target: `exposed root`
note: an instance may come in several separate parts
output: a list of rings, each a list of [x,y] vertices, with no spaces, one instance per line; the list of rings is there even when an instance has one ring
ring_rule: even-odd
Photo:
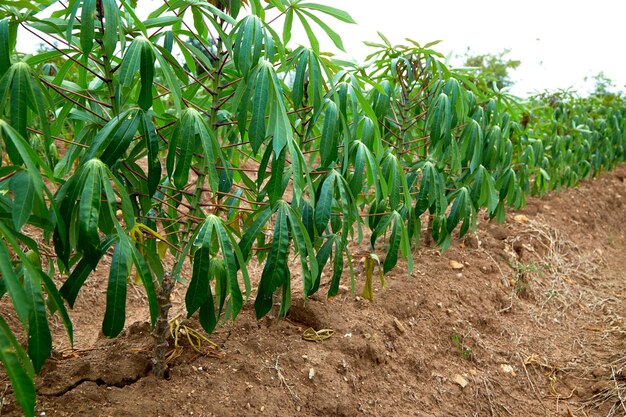
[[[609,408],[605,417],[626,416],[626,356],[623,356],[609,365],[611,373],[610,377],[606,384],[606,386],[593,395],[591,399],[583,403],[583,408],[590,408],[596,410],[603,408],[606,406]]]
[[[166,362],[169,363],[181,355],[184,349],[182,342],[185,338],[191,348],[200,355],[207,356],[216,354],[219,350],[219,346],[202,333],[181,323],[180,318],[176,317],[169,322],[170,335],[173,341],[174,347],[166,356]]]
[[[276,371],[278,379],[279,379],[280,385],[285,387],[288,391],[294,401],[298,402],[301,400],[297,394],[294,389],[294,386],[288,383],[284,374],[284,369],[280,366],[279,361],[282,354],[279,354],[276,358],[274,365],[266,365],[268,364],[263,365],[263,369],[268,369]]]

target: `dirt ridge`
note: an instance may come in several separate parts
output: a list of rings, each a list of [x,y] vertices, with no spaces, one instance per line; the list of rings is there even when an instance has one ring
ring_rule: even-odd
[[[361,259],[370,252],[366,245],[354,245],[351,251],[357,267],[357,296],[342,286],[339,296],[326,301],[323,290],[305,303],[295,299],[288,318],[277,323],[273,316],[256,321],[249,302],[235,322],[224,323],[211,337],[220,351],[206,345],[196,351],[184,337],[179,337],[180,350],[172,358],[171,379],[159,382],[149,375],[149,356],[152,346],[141,289],[129,294],[129,326],[120,338],[110,341],[99,336],[98,301],[105,297],[106,271],[102,271],[80,295],[72,315],[76,323],[77,350],[69,350],[59,325],[55,357],[48,362],[37,382],[39,392],[37,414],[49,416],[356,416],[625,416],[626,384],[626,227],[622,221],[626,216],[626,167],[540,200],[530,199],[525,209],[509,215],[502,226],[480,218],[477,235],[455,242],[444,255],[434,248],[421,248],[414,253],[415,269],[409,281],[404,264],[387,276],[388,288],[375,287],[375,303],[369,303],[358,295],[362,288]],[[302,334],[308,328],[334,330],[332,337],[318,342],[305,341]],[[20,415],[12,398],[7,395],[2,415]],[[190,328],[199,328],[194,319],[182,322]],[[182,315],[182,307],[174,307],[172,313]],[[183,293],[174,294],[180,306]]]

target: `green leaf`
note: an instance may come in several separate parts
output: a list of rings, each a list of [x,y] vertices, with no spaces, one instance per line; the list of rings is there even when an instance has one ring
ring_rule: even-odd
[[[31,215],[36,196],[35,189],[35,183],[28,171],[21,171],[12,176],[10,182],[9,187],[13,193],[14,197],[12,215],[13,224],[16,230],[20,230],[22,226],[26,223]]]
[[[104,14],[104,28],[103,41],[105,52],[108,58],[112,58],[116,48],[119,32],[124,30],[119,25],[120,16],[119,15],[119,7],[115,0],[102,0],[102,6]]]
[[[107,289],[106,308],[102,328],[103,334],[108,337],[115,337],[123,330],[126,316],[126,303],[127,285],[130,269],[130,250],[126,239],[119,239],[112,256]]]
[[[168,172],[175,185],[179,190],[187,186],[192,158],[196,143],[196,130],[194,124],[194,119],[191,112],[196,110],[187,109],[185,110],[169,144],[167,164]]]
[[[273,213],[271,208],[269,205],[259,210],[258,216],[251,225],[246,225],[244,229],[246,231],[239,243],[239,247],[243,256],[243,258],[247,260],[251,251],[253,244],[257,237],[266,227]],[[254,216],[249,217],[254,219]]]
[[[258,151],[266,137],[266,124],[265,126],[266,111],[269,95],[269,82],[270,76],[267,70],[267,67],[264,66],[258,71],[256,79],[253,99],[252,102],[252,116],[248,132],[250,144],[255,155]]]
[[[272,151],[272,157],[271,175],[266,187],[270,204],[273,204],[282,198],[285,189],[284,184],[283,177],[285,166],[286,155],[287,151],[284,149],[278,156]]]
[[[9,17],[4,19],[0,20],[0,79],[4,75],[11,65],[10,56],[12,51],[11,48],[9,29]]]
[[[181,87],[179,80],[172,71],[182,71],[182,69],[176,60],[163,48],[158,45],[155,45],[159,52],[155,51],[155,55],[166,84],[172,95],[174,107],[177,113],[181,113],[183,103]]]
[[[208,219],[213,222],[220,248],[225,264],[225,268],[228,288],[233,318],[239,313],[243,305],[243,298],[239,286],[237,274],[238,264],[237,258],[235,254],[238,249],[233,245],[221,218],[211,214]],[[240,264],[245,279],[247,273],[245,264]],[[241,254],[237,256],[242,259]]]
[[[332,162],[336,160],[338,154],[337,145],[338,147],[339,117],[337,106],[334,102],[329,100],[327,104],[324,116],[324,124],[320,144],[320,152],[321,164],[324,168],[330,166]]]
[[[27,417],[34,417],[35,411],[35,402],[36,398],[34,382],[33,383],[34,371],[31,364],[22,347],[13,334],[2,316],[0,316],[0,359],[9,377],[16,400]]]
[[[210,251],[210,247],[200,247],[195,253],[193,259],[193,268],[191,280],[185,296],[185,301],[187,312],[187,317],[189,317],[203,305],[208,302],[210,288],[209,283]]]
[[[155,325],[158,313],[158,302],[155,287],[155,281],[146,262],[137,248],[133,245],[127,245],[131,248],[133,262],[145,289],[148,300],[152,328]]]
[[[96,18],[96,0],[83,0],[82,13],[81,12],[80,40],[81,48],[85,58],[90,54],[93,48],[94,36],[95,38],[94,29],[94,22]]]
[[[468,206],[470,203],[469,192],[466,187],[462,187],[456,191],[456,196],[452,205],[449,215],[447,219],[447,225],[448,233],[452,232],[462,218],[465,221]]]
[[[333,263],[333,274],[331,278],[331,281],[327,295],[329,297],[336,296],[338,292],[341,278],[343,276],[344,258],[343,260],[344,240],[340,238],[335,240],[335,245]],[[346,250],[346,256],[348,256],[348,262],[350,262],[349,254]],[[353,290],[354,290],[354,285],[352,286]]]
[[[287,259],[289,248],[289,231],[287,213],[287,209],[283,204],[279,204],[276,221],[274,228],[272,246],[261,276],[256,299],[254,305],[257,319],[262,317],[271,310],[273,303],[273,295],[276,290],[284,285],[286,280],[290,280],[290,271],[288,267]]]
[[[48,324],[45,303],[41,291],[41,285],[38,274],[33,275],[26,273],[24,275],[24,288],[29,300],[29,304],[33,306],[30,310],[28,332],[28,353],[32,361],[35,372],[39,373],[46,359],[49,357],[52,350],[52,338]]]
[[[350,14],[342,10],[325,5],[321,4],[313,3],[298,3],[298,9],[307,9],[319,11],[335,18],[346,23],[355,24],[357,23],[350,15]]]
[[[207,333],[211,333],[215,328],[217,324],[217,318],[215,312],[213,297],[210,285],[207,290],[208,294],[207,301],[200,306],[199,317],[200,324]]]
[[[11,263],[9,252],[8,252],[4,242],[0,242],[0,271],[2,274],[2,279],[7,289],[15,310],[23,326],[26,327],[29,319],[30,311],[32,307],[28,301],[27,295],[20,282]],[[4,235],[2,239],[6,239]]]
[[[137,36],[126,50],[119,70],[119,81],[122,86],[127,87],[131,85],[134,78],[141,65],[141,57],[144,48],[144,44],[150,42],[142,36]]]
[[[284,45],[288,44],[291,38],[291,34],[293,22],[293,15],[294,13],[292,8],[289,8],[285,14],[285,18],[283,28],[283,41]]]
[[[323,234],[327,226],[330,219],[332,208],[333,196],[335,189],[336,174],[334,175],[335,171],[333,170],[327,176],[322,184],[315,208],[315,224],[318,234]]]
[[[302,10],[302,13],[306,15],[320,27],[326,34],[331,40],[336,47],[340,50],[345,52],[342,40],[339,34],[336,32],[327,24],[321,19],[313,14],[306,11]]]
[[[23,138],[28,138],[27,126],[28,122],[28,100],[27,91],[29,86],[30,70],[28,66],[22,62],[18,62],[11,67],[14,68],[11,86],[11,124]],[[22,162],[20,156],[15,154],[14,149],[8,147],[7,151],[13,162],[18,165]]]
[[[294,247],[300,257],[300,261],[302,270],[302,276],[305,298],[313,294],[314,282],[318,275],[318,267],[313,248],[307,232],[304,225],[301,220],[301,214],[296,211],[293,207],[289,206],[288,209],[289,221],[291,228],[291,233],[294,243]]]
[[[320,50],[319,46],[319,42],[305,16],[302,12],[297,9],[295,9],[298,17],[304,29],[312,49],[314,52],[319,54]]]
[[[314,278],[310,289],[310,293],[315,293],[319,288],[322,273],[324,268],[327,263],[330,256],[332,252],[332,246],[336,239],[336,235],[331,235],[324,243],[318,251],[316,255],[316,261],[318,268],[317,275],[312,278]]]
[[[85,166],[85,179],[83,188],[80,197],[78,227],[78,238],[81,243],[80,249],[85,253],[90,253],[100,245],[100,239],[98,229],[98,223],[100,210],[102,187],[102,180],[98,166],[101,162],[94,159],[88,162]]]
[[[138,99],[139,106],[144,110],[149,110],[152,105],[153,99],[152,92],[154,76],[154,67],[155,57],[151,43],[146,42],[142,42],[141,46],[140,61],[140,65],[141,87]]]
[[[395,210],[392,215],[393,219],[392,232],[389,241],[389,246],[383,265],[383,270],[385,274],[395,267],[398,257],[398,252],[400,248],[401,238],[401,223],[402,221],[400,216]]]
[[[101,152],[101,161],[110,167],[117,162],[118,159],[122,157],[130,145],[140,124],[141,118],[140,112],[135,112],[130,119],[123,118],[116,127],[116,129],[110,140],[106,140],[103,144],[107,144]]]
[[[147,183],[149,195],[154,195],[161,180],[161,163],[159,155],[159,141],[155,127],[148,113],[144,112],[143,114],[141,128],[146,144],[148,155],[148,176]]]
[[[73,346],[73,326],[70,318],[60,293],[55,284],[49,276],[42,271],[39,271],[39,275],[48,296],[48,303],[50,306],[50,312],[52,315],[56,311],[58,311],[60,315],[67,333],[71,346]]]

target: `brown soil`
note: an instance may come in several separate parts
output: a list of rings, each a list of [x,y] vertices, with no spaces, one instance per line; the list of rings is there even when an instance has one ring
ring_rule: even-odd
[[[70,349],[62,327],[57,321],[55,353],[37,379],[38,395],[37,416],[357,416],[626,416],[626,227],[623,222],[626,217],[626,167],[570,190],[538,200],[532,198],[524,210],[509,215],[504,225],[496,225],[481,217],[476,235],[454,243],[444,255],[432,248],[421,248],[414,253],[415,269],[409,280],[403,264],[387,276],[388,288],[376,288],[374,304],[342,287],[340,296],[328,301],[320,294],[305,302],[296,299],[287,319],[278,322],[271,317],[256,322],[250,301],[235,322],[226,322],[210,337],[216,348],[204,341],[198,351],[189,345],[186,335],[199,328],[195,320],[179,320],[179,349],[172,354],[170,380],[157,381],[149,374],[152,344],[146,303],[140,288],[129,289],[127,330],[116,340],[108,340],[99,335],[105,300],[107,269],[105,264],[86,284],[72,312],[76,331],[74,349]],[[370,252],[365,244],[353,248],[359,295],[363,285],[363,257]],[[308,328],[334,330],[332,337],[318,342],[304,340],[303,333]],[[2,416],[20,415],[9,392],[5,397]],[[180,305],[185,289],[178,287],[175,296]],[[185,314],[182,305],[172,309],[173,316]]]

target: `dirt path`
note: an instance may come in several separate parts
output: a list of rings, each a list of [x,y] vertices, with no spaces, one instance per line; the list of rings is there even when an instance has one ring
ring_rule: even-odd
[[[171,378],[160,382],[149,376],[151,340],[145,318],[148,312],[140,290],[129,293],[129,327],[118,340],[107,340],[99,336],[105,293],[106,267],[80,295],[74,315],[76,331],[76,350],[69,350],[59,325],[55,356],[46,366],[38,382],[38,415],[53,416],[356,416],[626,416],[626,188],[624,167],[559,195],[529,201],[526,210],[508,215],[505,225],[495,225],[481,218],[476,236],[455,243],[443,256],[435,249],[422,248],[413,255],[417,264],[410,280],[401,265],[388,276],[388,289],[377,286],[373,305],[343,287],[341,295],[327,302],[321,294],[303,304],[296,300],[287,320],[278,323],[271,318],[255,321],[250,302],[236,321],[224,324],[211,337],[217,349],[204,342],[198,351],[191,347],[186,336],[198,327],[194,321],[181,321],[178,335],[180,350],[173,352]],[[364,244],[353,249],[357,272],[357,295],[362,290],[362,259],[369,251]],[[317,342],[304,340],[303,335],[308,328],[334,330],[332,337]],[[10,396],[6,396],[2,416],[19,415]]]

